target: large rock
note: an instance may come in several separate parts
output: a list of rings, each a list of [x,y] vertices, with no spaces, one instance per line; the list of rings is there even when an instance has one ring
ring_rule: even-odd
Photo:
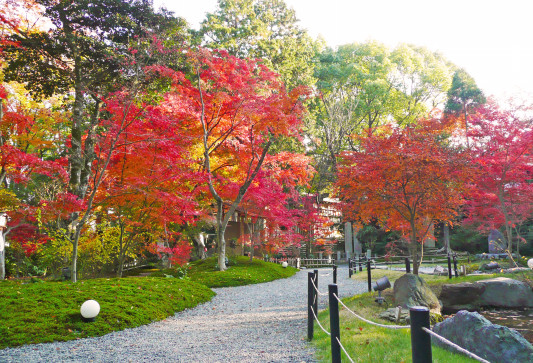
[[[476,312],[470,312],[463,310],[458,312],[455,316],[435,325],[433,331],[463,348],[493,363],[512,363],[533,362],[533,346],[515,330],[498,325],[493,324]],[[448,349],[454,350],[447,345],[432,337],[432,343]]]
[[[454,312],[464,309],[469,310],[476,310],[482,307],[515,308],[533,308],[533,292],[529,285],[520,281],[508,278],[499,277],[492,279],[484,280],[473,283],[449,284],[443,285],[440,293],[439,298],[445,311]]]
[[[476,284],[486,287],[484,291],[476,302],[478,306],[484,306],[507,308],[529,308],[533,307],[533,291],[529,285],[520,281],[503,277],[500,277],[492,279],[484,280],[476,282]]]
[[[469,283],[461,283],[457,284],[444,284],[439,295],[439,299],[442,305],[442,308],[449,312],[456,312],[460,310],[474,310],[478,307],[474,304],[485,290],[485,286],[479,284]]]
[[[496,254],[504,252],[507,248],[507,245],[503,236],[501,232],[496,229],[492,229],[489,233],[488,240],[488,244],[489,254]]]
[[[402,306],[402,308],[409,308],[413,306],[424,306],[429,308],[432,313],[441,314],[441,305],[436,296],[422,278],[417,275],[415,275],[408,273],[397,279],[394,283],[394,298],[396,305]]]
[[[443,267],[439,265],[436,265],[433,272],[434,275],[444,275],[442,276],[448,275],[448,269]]]
[[[409,310],[406,309],[398,310],[398,308],[390,308],[379,314],[380,318],[397,323],[408,324],[409,324],[410,320],[410,315]]]

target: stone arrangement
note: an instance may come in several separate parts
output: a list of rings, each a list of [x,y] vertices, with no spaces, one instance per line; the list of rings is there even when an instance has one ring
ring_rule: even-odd
[[[463,348],[493,363],[512,363],[533,362],[533,346],[515,330],[491,323],[477,312],[469,312],[465,310],[461,310],[455,316],[435,325],[433,331]],[[453,349],[436,339],[432,339],[432,343],[447,349]]]

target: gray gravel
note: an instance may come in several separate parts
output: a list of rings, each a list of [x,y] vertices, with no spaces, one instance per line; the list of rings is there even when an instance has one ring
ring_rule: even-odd
[[[315,362],[312,346],[306,342],[307,270],[302,270],[292,277],[267,283],[238,287],[214,289],[217,294],[210,302],[181,312],[165,320],[136,328],[113,333],[100,337],[64,342],[31,345],[0,350],[0,362],[273,362]],[[339,293],[342,297],[349,296],[366,291],[366,284],[348,280],[348,266],[341,266],[338,270]],[[319,288],[323,293],[327,293],[327,284],[332,282],[332,269],[319,269]],[[319,296],[319,306],[322,310],[327,304],[327,296]]]

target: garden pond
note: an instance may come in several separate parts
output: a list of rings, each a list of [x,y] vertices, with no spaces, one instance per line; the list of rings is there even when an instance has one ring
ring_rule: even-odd
[[[528,341],[533,344],[533,309],[528,309],[526,310],[492,310],[480,311],[479,313],[492,323],[515,329]]]

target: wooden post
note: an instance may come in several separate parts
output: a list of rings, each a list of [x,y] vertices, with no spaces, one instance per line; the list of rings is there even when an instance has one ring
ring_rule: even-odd
[[[426,307],[420,306],[410,307],[411,336],[412,352],[412,363],[431,363],[432,361],[431,338],[429,334],[422,330],[423,327],[430,329],[430,318],[429,309]]]
[[[328,284],[329,300],[330,324],[332,363],[341,363],[340,333],[339,314],[339,305],[336,296],[338,296],[338,289],[336,284]]]
[[[309,271],[308,276],[308,339],[310,342],[313,338],[314,332],[314,321],[313,310],[312,312],[315,291],[314,287],[312,283],[312,282],[314,278],[314,273]]]

